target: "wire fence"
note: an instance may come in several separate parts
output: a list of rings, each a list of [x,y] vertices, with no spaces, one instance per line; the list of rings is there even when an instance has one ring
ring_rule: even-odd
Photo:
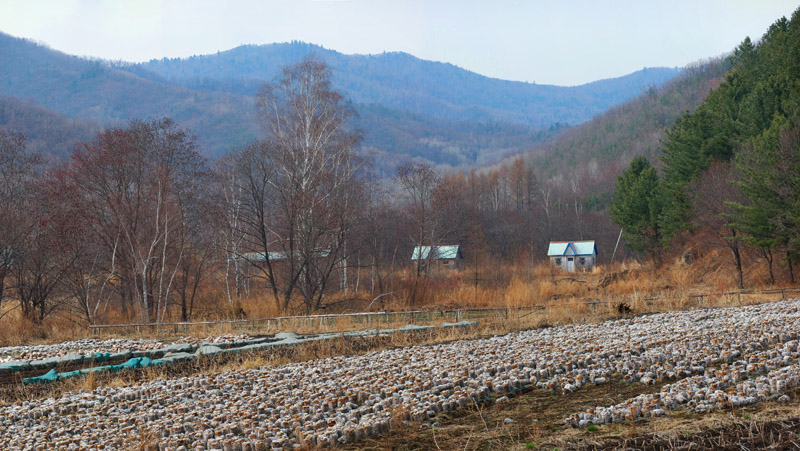
[[[149,322],[114,324],[97,324],[87,326],[90,332],[98,334],[104,331],[134,331],[138,333],[145,331],[185,331],[195,327],[206,326],[228,326],[232,329],[243,330],[257,330],[264,333],[280,329],[282,325],[303,323],[307,326],[322,329],[324,325],[329,327],[342,320],[350,320],[355,326],[378,327],[383,324],[389,324],[404,322],[408,324],[447,321],[479,320],[488,318],[507,319],[514,317],[519,318],[537,311],[543,311],[559,302],[559,298],[551,298],[548,303],[531,305],[475,308],[458,308],[425,310],[365,312],[333,314],[298,315],[264,318],[195,321],[179,322]],[[707,293],[677,293],[652,296],[612,299],[592,299],[580,302],[590,307],[609,304],[629,306],[638,303],[650,304],[671,300],[686,299],[697,307],[708,306],[710,298],[728,297],[737,296],[740,304],[750,295],[775,296],[780,295],[780,299],[800,295],[800,288],[781,288],[776,289],[726,291]],[[771,299],[764,302],[777,300]]]
[[[143,329],[183,329],[192,327],[221,325],[238,326],[245,328],[258,328],[267,332],[273,329],[280,329],[282,324],[304,322],[310,325],[330,325],[337,320],[348,319],[356,324],[377,327],[383,324],[390,324],[401,322],[412,323],[438,321],[458,321],[479,319],[494,315],[502,316],[507,318],[511,309],[506,307],[487,307],[485,308],[459,308],[427,310],[393,311],[367,312],[334,314],[299,315],[264,318],[198,321],[182,322],[154,322],[89,325],[88,328],[91,332],[98,333],[104,330],[119,329],[135,330],[139,332]],[[542,310],[543,306],[522,306],[512,310]]]

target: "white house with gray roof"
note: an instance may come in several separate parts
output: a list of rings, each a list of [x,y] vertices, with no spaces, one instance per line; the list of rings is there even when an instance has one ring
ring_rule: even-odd
[[[555,268],[564,270],[568,272],[583,271],[591,271],[596,264],[597,258],[597,248],[594,240],[584,240],[580,241],[554,241],[550,242],[548,250],[548,256]]]

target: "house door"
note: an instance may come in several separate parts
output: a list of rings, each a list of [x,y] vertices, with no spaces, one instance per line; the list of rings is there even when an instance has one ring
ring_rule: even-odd
[[[568,272],[574,272],[575,270],[575,266],[574,257],[568,257],[567,260],[567,264],[566,268]]]

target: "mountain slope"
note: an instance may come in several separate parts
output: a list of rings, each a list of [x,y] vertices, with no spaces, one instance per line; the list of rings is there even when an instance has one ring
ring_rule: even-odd
[[[730,66],[726,59],[721,58],[688,68],[684,73],[657,89],[651,89],[636,98],[614,108],[526,152],[525,157],[536,170],[541,180],[550,180],[553,185],[569,185],[576,180],[575,188],[590,198],[588,207],[596,209],[602,208],[610,198],[616,178],[635,156],[644,156],[656,165],[666,130],[682,112],[694,110],[723,79]]]
[[[618,79],[602,81],[574,88],[549,87],[490,79],[446,64],[423,61],[404,54],[369,56],[349,56],[325,50],[338,61],[333,67],[335,83],[346,84],[360,116],[354,124],[364,130],[366,151],[377,155],[376,166],[383,175],[391,174],[396,164],[411,158],[425,160],[444,167],[463,168],[490,163],[508,155],[517,154],[559,131],[564,123],[579,117],[562,113],[567,110],[586,118],[599,106],[595,101],[612,102],[639,89],[638,85],[662,78],[672,71],[649,70]],[[182,60],[167,60],[145,65],[115,64],[70,56],[35,43],[0,33],[0,95],[15,97],[70,118],[85,120],[101,126],[118,125],[134,118],[170,116],[196,135],[201,149],[208,157],[217,157],[262,135],[254,115],[253,94],[265,80],[259,77],[274,74],[282,64],[295,62],[309,52],[320,48],[301,44],[238,48],[221,54],[227,60],[224,64],[213,55]],[[549,101],[562,102],[552,110],[538,109],[535,120],[521,117],[524,102]],[[264,47],[281,49],[272,59],[253,56],[252,51],[264,52]],[[175,78],[201,74],[228,78]],[[85,134],[78,133],[64,141],[86,140]],[[533,127],[532,123],[546,123],[548,127]],[[28,135],[47,134],[28,129]],[[192,68],[196,61],[203,61],[197,69]]]
[[[0,95],[13,96],[67,116],[105,125],[118,125],[134,118],[170,116],[197,135],[200,146],[208,157],[216,157],[228,150],[245,144],[259,137],[261,133],[254,116],[253,96],[226,92],[188,89],[166,81],[148,72],[122,70],[100,61],[91,61],[58,52],[26,40],[14,38],[0,33]],[[539,133],[524,125],[512,126],[449,121],[376,105],[358,105],[361,115],[355,124],[365,130],[365,145],[369,151],[385,157],[376,163],[379,171],[388,175],[397,162],[416,157],[449,167],[469,166],[486,159],[486,155],[501,156],[506,153],[518,153],[538,140]],[[85,133],[66,141],[86,140]],[[492,143],[503,143],[503,147],[495,147]],[[27,128],[27,134],[38,133]]]
[[[538,143],[561,132],[559,127],[537,131],[527,126],[500,122],[482,123],[436,119],[402,110],[391,109],[380,105],[356,105],[360,115],[355,121],[355,126],[367,132],[364,142],[365,151],[375,156],[376,167],[382,176],[392,176],[397,165],[409,159],[425,160],[435,163],[443,168],[457,168],[462,169],[494,163],[509,155],[516,155],[526,150],[534,143]]]
[[[100,61],[92,61],[64,54],[36,44],[0,33],[0,94],[15,97],[44,107],[69,117],[87,120],[102,124],[118,124],[132,119],[159,116],[170,116],[196,133],[202,146],[213,150],[245,144],[257,135],[253,125],[251,98],[223,93],[198,92],[168,84],[158,83],[112,67]]]
[[[264,81],[271,80],[282,66],[311,55],[324,61],[332,68],[336,87],[344,91],[355,103],[376,104],[439,118],[458,121],[508,121],[536,127],[548,127],[556,122],[576,124],[587,120],[599,113],[640,93],[651,86],[657,86],[679,73],[678,68],[650,68],[617,78],[599,81],[575,87],[565,87],[499,80],[479,75],[450,64],[423,60],[405,53],[386,53],[374,55],[347,55],[311,44],[295,42],[257,46],[251,45],[237,47],[228,51],[182,59],[163,59],[126,67],[134,73],[157,80],[168,80],[193,89],[253,95]]]
[[[69,155],[76,143],[89,141],[101,130],[100,126],[94,123],[77,119],[70,119],[41,107],[12,97],[0,96],[0,130],[9,130],[25,134],[28,148],[59,159],[64,159]]]

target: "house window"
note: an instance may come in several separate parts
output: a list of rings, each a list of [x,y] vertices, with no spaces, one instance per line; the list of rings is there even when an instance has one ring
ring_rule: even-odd
[[[585,258],[580,256],[579,261],[581,265],[585,265],[586,261],[585,263]]]
[[[560,261],[563,259],[559,258],[556,258],[555,261],[555,265],[557,266],[561,266],[562,262]]]
[[[574,258],[570,257],[568,259],[569,263],[570,262],[574,261]]]

